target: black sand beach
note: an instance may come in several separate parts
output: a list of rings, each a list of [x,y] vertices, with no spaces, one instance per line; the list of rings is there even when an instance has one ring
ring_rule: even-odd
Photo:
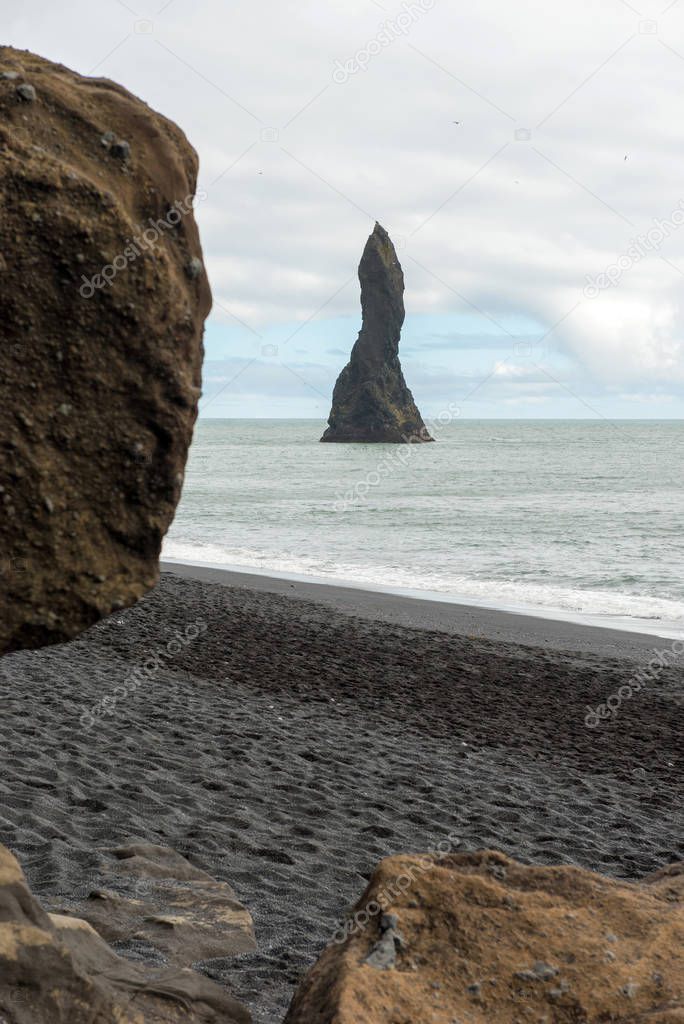
[[[7,656],[0,665],[3,713],[0,725],[0,840],[20,857],[34,891],[52,908],[61,897],[87,893],[97,862],[97,848],[139,839],[172,846],[200,867],[231,883],[254,916],[260,952],[202,966],[251,1005],[256,1022],[281,1022],[296,981],[330,938],[347,906],[358,897],[376,860],[398,851],[422,851],[448,840],[462,850],[493,846],[524,861],[572,863],[631,879],[684,857],[684,813],[681,794],[684,690],[681,667],[667,668],[654,683],[623,703],[615,719],[590,730],[585,714],[619,689],[667,640],[482,610],[173,565],[156,590],[132,609],[116,614],[66,645]],[[136,679],[135,691],[123,697],[122,685]]]
[[[176,562],[161,562],[162,570],[183,578],[293,597],[327,605],[336,610],[359,617],[415,628],[444,632],[457,636],[482,638],[507,643],[560,650],[585,652],[610,657],[627,657],[635,660],[650,659],[655,647],[667,647],[671,641],[653,635],[601,626],[595,626],[449,601],[443,601],[398,595],[359,587],[299,580]]]

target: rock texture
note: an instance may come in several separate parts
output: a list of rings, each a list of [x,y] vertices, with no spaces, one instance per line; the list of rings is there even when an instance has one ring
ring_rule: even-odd
[[[60,914],[85,919],[108,943],[116,943],[119,951],[129,948],[133,954],[145,956],[145,950],[160,954],[164,961],[184,968],[202,960],[232,956],[255,951],[256,947],[252,918],[229,885],[215,880],[171,849],[150,844],[138,844],[114,849],[104,854],[100,880],[84,901],[61,901],[55,907]]]
[[[395,249],[385,229],[377,223],[367,242],[359,267],[359,277],[361,288],[362,328],[352,350],[350,360],[339,376],[334,389],[329,424],[321,440],[327,442],[371,442],[410,443],[416,441],[432,441],[404,379],[398,355],[399,340],[405,314],[403,301],[404,277]]]
[[[182,1024],[249,1024],[251,1017],[247,1010],[211,981],[187,969],[151,971],[118,957],[85,921],[47,914],[30,894],[18,863],[5,847],[0,846],[0,1021],[4,1024]]]
[[[159,549],[178,500],[200,392],[203,323],[212,303],[192,207],[198,167],[197,156],[179,129],[122,88],[105,79],[88,79],[26,52],[1,47],[0,52],[0,294],[2,404],[0,414],[0,652],[65,640],[114,609],[131,604],[156,583]]]
[[[684,1024],[684,864],[677,864],[639,884],[623,883],[574,867],[526,867],[499,853],[487,851],[471,854],[391,857],[381,862],[350,918],[361,925],[329,947],[302,983],[286,1018],[286,1024],[530,1024],[605,1024]]]

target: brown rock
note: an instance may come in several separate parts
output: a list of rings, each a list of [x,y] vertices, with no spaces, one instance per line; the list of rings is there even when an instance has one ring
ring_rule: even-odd
[[[684,1024],[684,865],[678,865],[640,884],[623,883],[574,867],[526,867],[494,851],[444,856],[397,856],[382,860],[350,918],[368,913],[368,923],[327,948],[300,986],[286,1018],[286,1024],[495,1024],[555,1024],[619,1022],[633,1024]]]
[[[150,971],[118,957],[85,921],[45,913],[29,891],[18,863],[5,847],[0,846],[0,1020],[5,1024],[180,1024],[249,1024],[251,1017],[247,1010],[211,981],[189,970]]]
[[[0,319],[2,323],[0,436],[0,652],[68,639],[110,611],[133,603],[156,583],[160,546],[178,500],[199,397],[203,323],[212,302],[205,272],[189,275],[188,267],[202,266],[198,233],[191,208],[198,168],[197,156],[179,129],[121,87],[105,79],[88,79],[31,54],[0,46],[0,76]]]
[[[61,914],[84,919],[109,943],[142,942],[157,949],[170,964],[188,967],[201,960],[238,955],[257,950],[252,918],[228,884],[216,881],[173,850],[149,844],[139,844],[104,852],[100,882],[84,901],[60,901],[55,907]]]

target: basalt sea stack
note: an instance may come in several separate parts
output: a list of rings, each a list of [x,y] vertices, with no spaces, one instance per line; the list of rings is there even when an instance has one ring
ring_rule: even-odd
[[[404,379],[398,355],[400,334],[405,314],[403,299],[404,277],[395,249],[385,229],[377,223],[366,244],[359,268],[359,278],[361,287],[362,327],[348,363],[339,376],[334,389],[329,424],[321,440],[327,442],[367,442],[408,443],[416,441],[432,441]]]

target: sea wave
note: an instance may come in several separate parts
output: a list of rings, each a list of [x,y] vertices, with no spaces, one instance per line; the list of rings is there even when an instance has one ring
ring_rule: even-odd
[[[244,548],[229,549],[209,544],[193,544],[167,540],[161,557],[182,562],[199,563],[270,573],[309,577],[334,582],[426,596],[435,595],[448,599],[508,610],[526,611],[552,617],[555,612],[591,621],[604,620],[605,625],[614,625],[666,635],[684,635],[684,603],[667,598],[600,589],[584,589],[510,579],[485,579],[412,569],[396,565],[360,565]]]

